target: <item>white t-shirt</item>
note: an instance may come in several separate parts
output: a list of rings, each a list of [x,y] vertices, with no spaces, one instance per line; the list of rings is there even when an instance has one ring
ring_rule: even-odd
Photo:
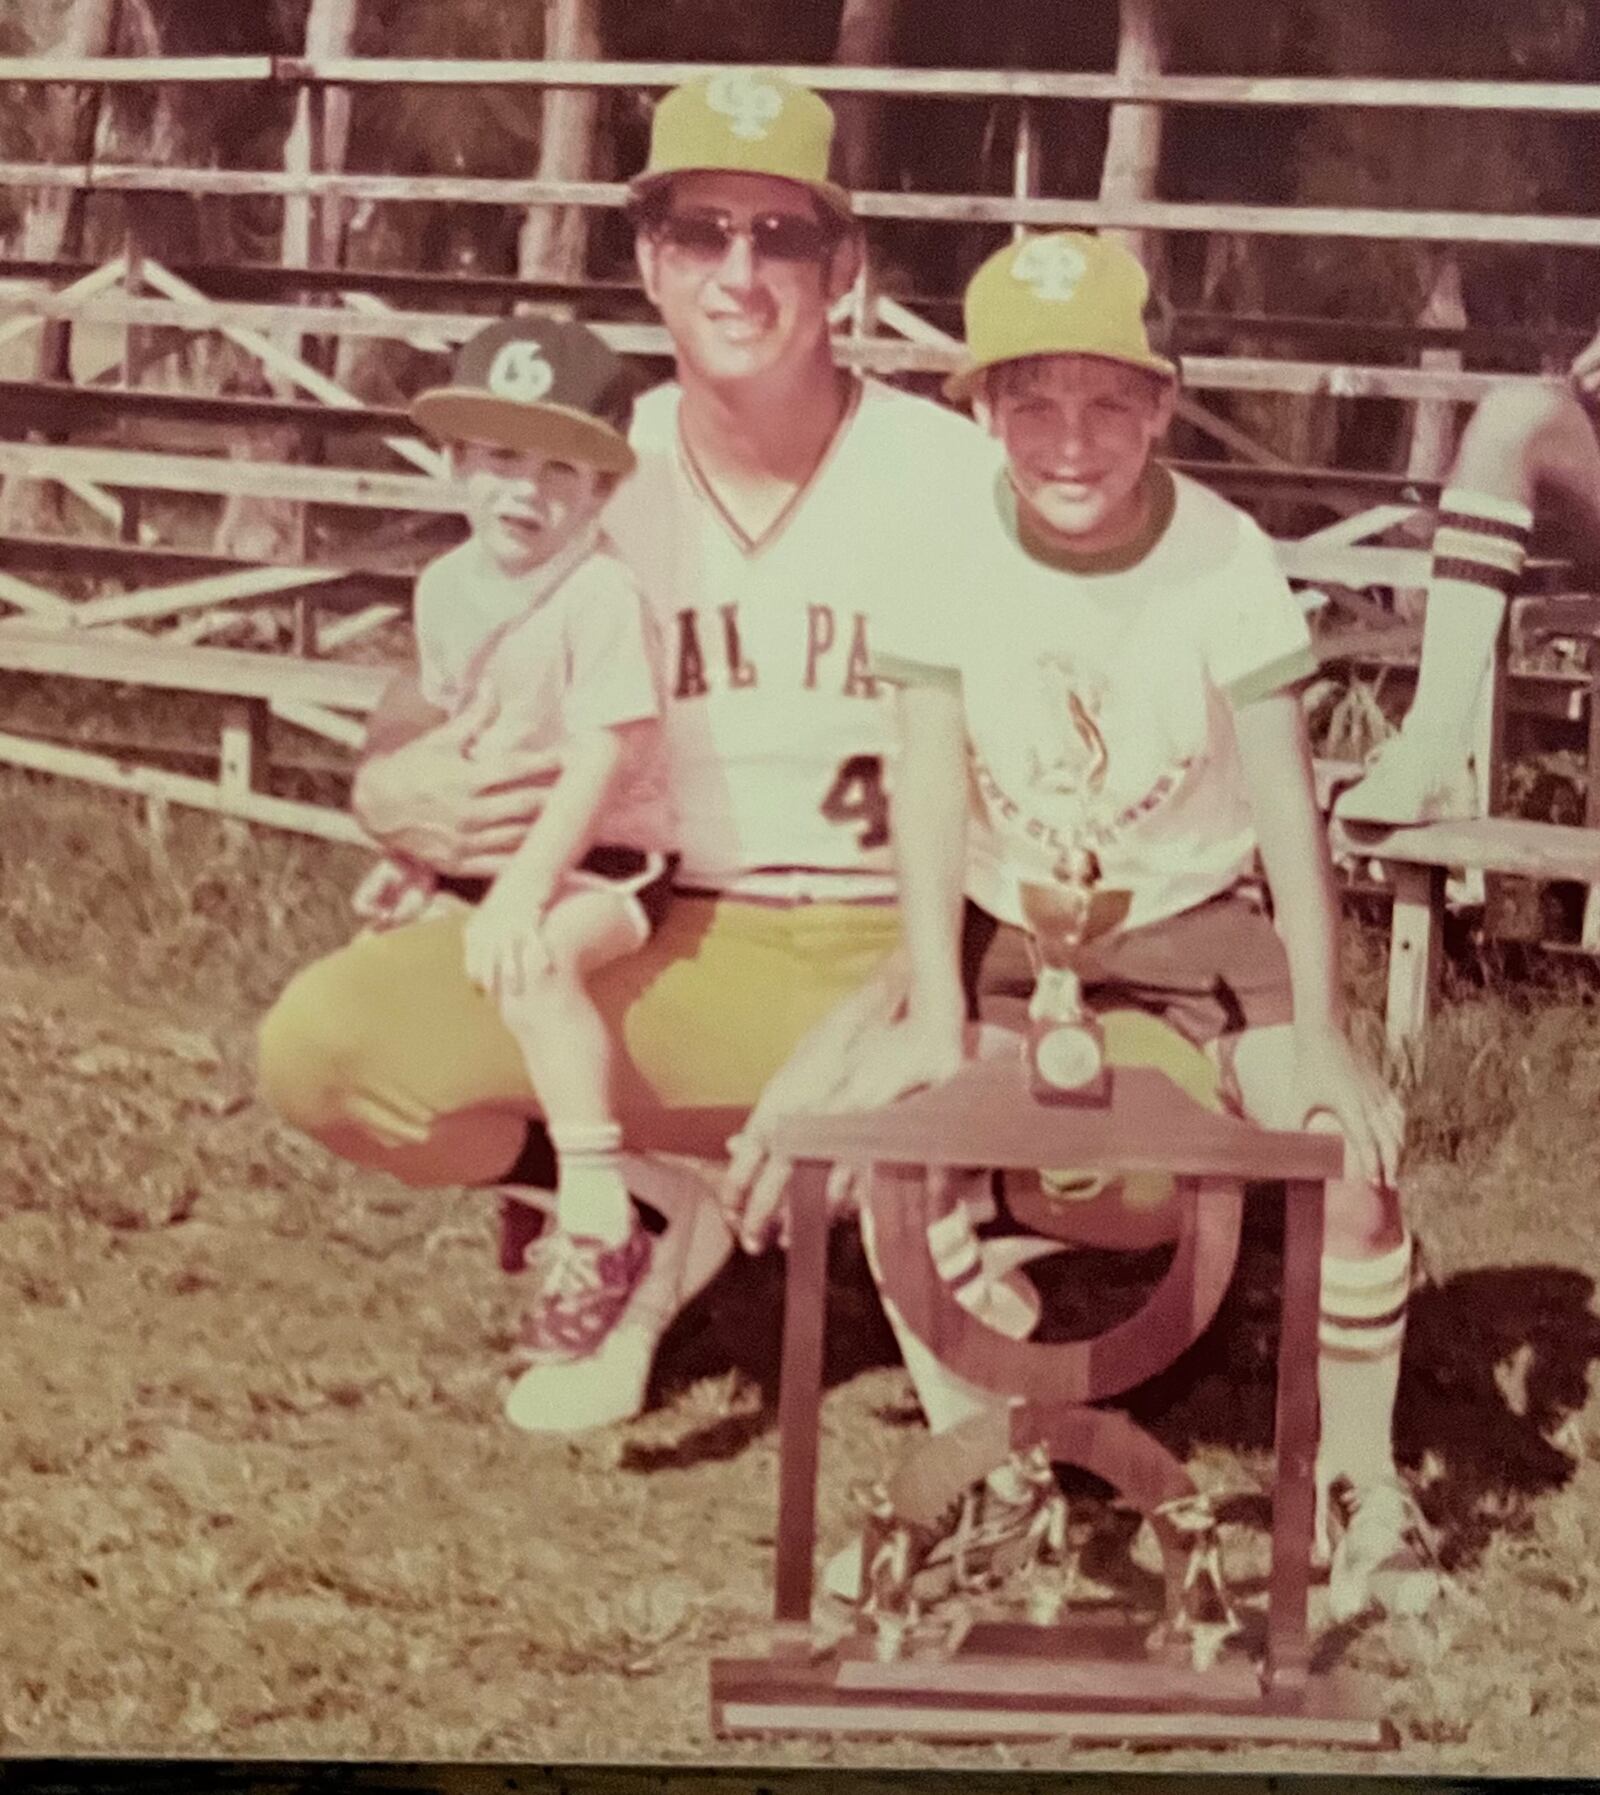
[[[701,478],[678,428],[679,387],[669,383],[638,403],[631,437],[641,464],[607,509],[605,527],[645,593],[667,651],[665,735],[682,852],[681,883],[723,892],[816,898],[892,895],[884,762],[892,747],[890,693],[872,676],[871,653],[877,618],[936,539],[956,540],[964,516],[981,507],[997,459],[993,443],[969,421],[927,401],[870,381],[857,384],[849,413],[806,489],[759,543],[746,541]]]
[[[879,623],[876,667],[886,680],[958,679],[965,709],[973,806],[967,883],[969,896],[1003,921],[1021,925],[1020,882],[1049,883],[1060,852],[1086,829],[1101,863],[1103,889],[1132,894],[1124,927],[1142,926],[1178,914],[1227,888],[1254,868],[1257,843],[1233,726],[1234,710],[1306,676],[1316,666],[1304,614],[1277,565],[1270,542],[1248,516],[1198,483],[1154,470],[1150,528],[1125,554],[1051,564],[1019,534],[1015,496],[1003,476],[973,508],[965,553],[948,570],[937,600],[909,591],[897,614]]]
[[[544,567],[511,579],[497,568],[474,537],[430,563],[418,579],[413,610],[421,693],[426,701],[457,716],[487,683],[499,706],[471,747],[473,759],[487,761],[506,747],[554,748],[579,732],[654,719],[661,715],[660,652],[649,615],[627,566],[602,547],[576,560],[566,572]],[[674,821],[659,729],[638,733],[595,829],[593,842],[659,852],[673,847]]]

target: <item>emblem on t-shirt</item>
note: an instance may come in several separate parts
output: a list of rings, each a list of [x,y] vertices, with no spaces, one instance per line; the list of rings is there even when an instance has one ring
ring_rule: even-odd
[[[1073,667],[1060,656],[1048,656],[1036,663],[1034,700],[1030,734],[1031,785],[1035,791],[1052,799],[1070,799],[1086,806],[1103,790],[1109,755],[1097,718],[1098,704],[1079,686]]]
[[[784,96],[777,87],[759,80],[749,70],[726,70],[711,79],[706,91],[707,103],[716,112],[729,119],[733,135],[748,141],[758,141],[766,137],[783,110]]]

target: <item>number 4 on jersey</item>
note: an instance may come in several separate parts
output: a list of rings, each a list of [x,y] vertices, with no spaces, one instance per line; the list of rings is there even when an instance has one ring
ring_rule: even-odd
[[[862,849],[881,847],[889,841],[889,805],[883,777],[883,764],[880,757],[873,755],[856,755],[843,762],[832,785],[821,803],[821,815],[830,822],[863,825],[858,841]]]

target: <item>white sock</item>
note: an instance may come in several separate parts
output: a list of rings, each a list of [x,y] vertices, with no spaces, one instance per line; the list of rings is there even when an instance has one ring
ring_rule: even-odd
[[[598,1238],[613,1246],[622,1244],[633,1226],[632,1202],[620,1168],[621,1127],[614,1123],[579,1125],[550,1123],[548,1133],[558,1161],[557,1224],[565,1233]]]
[[[1391,1430],[1400,1370],[1413,1245],[1408,1235],[1398,1247],[1376,1258],[1356,1260],[1324,1255],[1322,1260],[1318,1374],[1321,1424],[1316,1476],[1323,1487],[1343,1475],[1359,1487],[1395,1477]]]
[[[1483,681],[1490,667],[1506,604],[1521,575],[1534,516],[1525,504],[1489,494],[1451,487],[1442,495],[1434,540],[1417,691],[1404,725],[1405,737],[1446,772],[1465,764]]]
[[[870,1209],[863,1205],[860,1217],[863,1247],[888,1320],[902,1352],[902,1356],[931,1432],[936,1434],[948,1431],[975,1415],[1004,1402],[1004,1398],[966,1382],[951,1371],[917,1338],[896,1306],[883,1292]],[[951,1224],[953,1217],[946,1217],[943,1224]],[[959,1221],[955,1225],[958,1236],[961,1231]]]

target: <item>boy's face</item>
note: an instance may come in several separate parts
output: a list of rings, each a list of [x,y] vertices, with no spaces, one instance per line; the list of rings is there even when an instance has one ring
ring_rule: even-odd
[[[682,376],[717,385],[756,378],[808,358],[827,331],[829,309],[851,287],[860,261],[855,239],[841,233],[803,186],[765,176],[706,172],[682,175],[672,182],[661,217],[641,230],[637,254],[645,288],[673,339]]]
[[[1116,362],[1086,355],[1051,355],[1003,365],[990,373],[978,414],[1004,446],[1018,497],[1049,531],[1086,551],[1114,547],[1135,534],[1144,519],[1140,484],[1155,447],[1171,419],[1175,395],[1171,383]]]
[[[605,501],[609,487],[594,468],[548,458],[541,452],[465,443],[452,450],[456,474],[467,485],[469,522],[493,560],[505,573],[525,572],[551,559],[594,517]]]

